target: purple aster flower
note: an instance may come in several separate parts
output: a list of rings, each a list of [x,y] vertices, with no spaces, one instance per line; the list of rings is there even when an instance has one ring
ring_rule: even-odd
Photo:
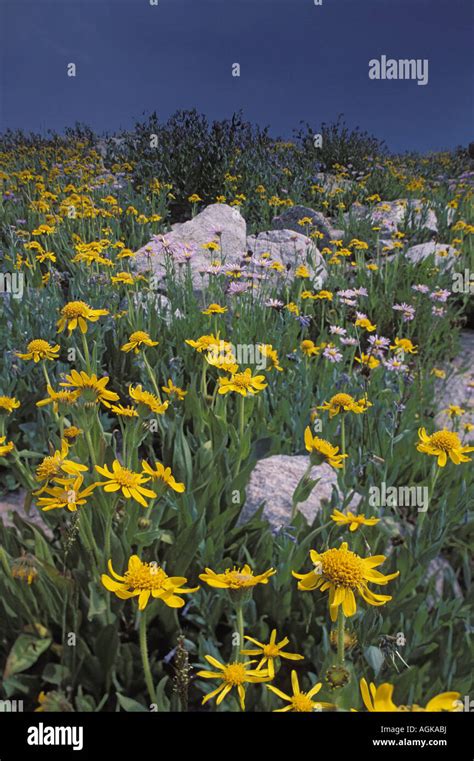
[[[333,363],[337,363],[342,360],[343,356],[335,347],[331,347],[327,346],[323,352],[323,356],[329,360]]]
[[[351,346],[356,346],[358,343],[356,339],[352,337],[344,337],[346,338],[341,338],[341,344]]]
[[[392,372],[405,372],[408,370],[408,366],[404,364],[394,357],[383,362],[384,367]]]
[[[415,315],[415,308],[412,306],[405,303],[400,304],[393,305],[393,310],[402,312],[403,321],[405,322],[413,320]]]
[[[443,289],[438,289],[438,290],[431,293],[430,295],[430,299],[444,303],[446,302],[451,293],[449,290]]]
[[[390,343],[390,339],[380,336],[380,337],[376,334],[369,337],[369,343],[373,349],[376,349],[380,351],[385,350],[389,347]]]
[[[227,293],[231,295],[236,295],[244,293],[248,290],[250,286],[248,282],[236,282],[234,281],[229,284],[228,290],[227,288]]]
[[[265,306],[271,308],[278,310],[282,309],[285,303],[276,299],[267,299],[269,300],[265,301]]]
[[[334,335],[345,336],[347,332],[346,329],[340,326],[331,325],[330,328],[330,333]]]

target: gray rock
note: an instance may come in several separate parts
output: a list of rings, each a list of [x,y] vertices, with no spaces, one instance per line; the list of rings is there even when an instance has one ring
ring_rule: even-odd
[[[311,218],[311,223],[314,228],[323,234],[324,238],[320,239],[318,243],[324,246],[328,245],[329,241],[337,236],[334,234],[341,231],[335,231],[329,219],[322,213],[301,205],[297,205],[286,209],[279,215],[273,218],[271,227],[275,230],[291,230],[299,233],[303,233],[305,228],[299,225],[298,221],[305,217]]]
[[[165,261],[169,255],[179,264],[184,264],[189,261],[193,283],[196,290],[201,289],[202,279],[201,272],[206,270],[212,261],[216,259],[225,260],[226,264],[239,263],[246,252],[246,223],[239,210],[226,204],[214,204],[207,207],[191,220],[173,227],[172,231],[162,236],[156,236],[138,251],[136,256],[131,261],[133,267],[140,272],[152,270],[155,275],[162,279],[165,273]],[[203,249],[203,245],[212,241],[220,242],[222,250],[210,252]]]
[[[409,222],[413,225],[435,232],[438,230],[437,219],[434,211],[427,206],[420,199],[398,199],[390,202],[382,202],[376,205],[371,215],[372,224],[381,226],[383,232],[396,232],[401,224]]]
[[[10,493],[0,498],[0,520],[8,527],[13,527],[13,513],[17,513],[25,521],[40,529],[48,538],[52,538],[52,532],[43,520],[41,510],[33,504],[30,509],[29,515],[27,514],[24,507],[26,492],[22,490],[16,492]]]
[[[291,522],[292,498],[295,490],[309,464],[309,457],[304,455],[275,455],[258,461],[252,472],[246,490],[246,499],[238,523],[246,523],[264,502],[263,517],[267,520],[274,532]],[[330,502],[334,487],[337,491],[337,476],[333,468],[326,464],[311,468],[310,476],[312,479],[321,478],[306,501],[298,504],[298,509],[310,525],[326,503]],[[352,510],[359,504],[361,497],[355,494],[350,504]]]
[[[292,271],[300,264],[306,264],[314,275],[318,276],[322,285],[328,276],[324,260],[318,249],[312,240],[303,234],[287,229],[262,232],[255,236],[247,236],[247,249],[253,253],[255,259],[265,253],[269,253],[273,261],[277,261],[285,265],[290,265]]]
[[[434,581],[434,585],[435,599],[431,596],[427,596],[427,604],[428,608],[436,607],[443,596],[449,599],[455,598],[459,599],[463,599],[463,592],[457,580],[455,571],[450,564],[445,558],[438,556],[429,562],[426,572],[426,580],[427,584],[433,577]]]
[[[430,240],[429,242],[410,247],[406,251],[405,256],[414,263],[419,263],[423,261],[432,254],[434,254],[435,264],[449,269],[453,267],[457,259],[454,248],[448,244],[436,243]]]
[[[133,295],[134,304],[138,307],[143,306],[146,311],[153,310],[158,313],[159,316],[163,318],[164,322],[169,325],[171,321],[171,303],[167,296],[161,293],[147,291],[145,292],[139,291]]]
[[[474,424],[474,387],[470,385],[474,383],[474,331],[470,330],[461,331],[460,341],[461,345],[458,355],[444,368],[447,374],[445,379],[436,380],[435,407],[439,411],[436,416],[436,425],[440,428],[446,427],[451,428],[450,418],[442,412],[451,404],[460,406],[466,413],[460,418],[461,424],[461,432],[465,423]],[[462,437],[465,442],[472,441],[473,436],[468,434]]]
[[[345,191],[350,190],[353,186],[353,181],[328,173],[320,172],[315,174],[315,182],[321,186],[327,192],[332,192],[338,188]]]
[[[393,201],[383,201],[379,203],[372,209],[362,204],[354,203],[349,211],[342,215],[347,223],[352,218],[359,219],[367,218],[372,225],[381,227],[381,236],[397,232],[401,224],[409,222],[414,226],[419,226],[424,229],[434,232],[438,230],[437,220],[435,212],[418,199],[398,199]]]

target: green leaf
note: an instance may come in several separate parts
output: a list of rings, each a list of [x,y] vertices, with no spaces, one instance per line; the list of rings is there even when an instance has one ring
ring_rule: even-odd
[[[41,654],[45,652],[51,644],[52,638],[38,638],[28,634],[21,634],[16,640],[7,658],[4,673],[4,679],[28,669],[37,661]]]
[[[364,650],[364,656],[367,661],[374,671],[374,675],[376,678],[385,660],[384,655],[380,648],[374,646],[370,646]]]
[[[148,712],[147,708],[137,701],[133,699],[127,697],[117,692],[117,698],[122,709],[127,712]]]

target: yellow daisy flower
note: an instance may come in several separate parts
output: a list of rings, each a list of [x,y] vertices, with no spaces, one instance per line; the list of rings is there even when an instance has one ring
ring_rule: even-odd
[[[377,326],[371,323],[371,321],[367,318],[358,318],[355,322],[355,327],[360,327],[368,331],[368,332],[372,332],[375,331]]]
[[[332,418],[340,413],[349,411],[359,415],[364,412],[373,405],[367,399],[363,398],[357,401],[350,395],[345,393],[344,393],[339,393],[330,398],[329,402],[324,402],[322,406],[317,406],[316,409],[325,410],[329,412],[329,417]]]
[[[334,708],[333,704],[313,701],[312,699],[320,690],[322,686],[321,682],[316,684],[306,693],[300,690],[297,672],[292,669],[291,676],[293,695],[288,695],[272,685],[266,685],[266,687],[283,700],[290,704],[283,708],[274,710],[274,712],[310,712],[319,711],[325,708]]]
[[[374,369],[380,365],[380,361],[373,356],[368,354],[362,353],[360,358],[355,356],[354,360],[360,364],[367,366],[370,369]]]
[[[321,464],[322,462],[326,462],[336,469],[345,467],[342,460],[347,458],[348,454],[339,454],[339,447],[334,446],[325,440],[313,435],[309,426],[306,427],[304,437],[305,445],[308,452],[310,452],[312,460],[317,464]]]
[[[20,408],[20,402],[16,398],[12,397],[4,396],[0,396],[0,414],[3,410],[7,414],[11,414],[14,409]]]
[[[228,311],[227,307],[223,307],[216,303],[211,303],[206,309],[202,310],[201,311],[202,314],[207,315],[218,314],[222,314]]]
[[[17,352],[16,356],[24,360],[34,360],[35,364],[42,360],[53,360],[58,359],[59,356],[60,346],[57,344],[53,346],[46,341],[41,339],[36,339],[28,343],[26,353],[21,353]]]
[[[102,573],[101,580],[104,587],[121,599],[128,599],[132,597],[138,597],[138,609],[143,611],[151,598],[161,600],[170,608],[182,608],[186,602],[179,596],[197,591],[200,587],[186,588],[182,586],[187,583],[186,577],[171,577],[159,566],[155,563],[143,563],[137,555],[133,555],[129,558],[127,570],[122,577],[114,571],[111,560],[108,560],[108,569],[112,577]]]
[[[289,643],[289,639],[286,637],[279,642],[276,642],[277,634],[277,630],[273,629],[271,633],[269,642],[266,644],[260,642],[253,638],[245,635],[244,639],[256,645],[258,649],[249,649],[240,651],[242,655],[251,656],[259,656],[261,660],[256,668],[257,672],[267,664],[268,673],[273,680],[275,673],[275,659],[282,658],[295,661],[304,659],[304,656],[298,654],[283,652],[283,648]]]
[[[105,406],[110,408],[112,402],[119,400],[119,395],[105,388],[111,379],[107,376],[99,380],[95,374],[89,375],[83,371],[79,372],[75,369],[71,371],[70,375],[66,375],[66,381],[59,384],[66,388],[71,388],[77,391],[86,404],[92,404],[100,402]]]
[[[127,272],[120,272],[116,275],[111,277],[111,283],[116,284],[133,285],[135,281],[131,273]]]
[[[231,349],[231,343],[223,341],[219,338],[219,333],[217,336],[211,335],[202,335],[197,340],[187,339],[184,342],[189,345],[200,353],[211,350],[215,350],[216,348],[221,351]]]
[[[95,485],[103,486],[105,493],[121,491],[122,495],[127,499],[133,499],[144,507],[149,507],[145,497],[153,500],[157,496],[155,492],[142,486],[150,480],[140,473],[136,473],[122,466],[118,460],[114,460],[111,472],[107,465],[101,466],[96,465],[95,468],[99,474],[105,477],[106,481],[96,483]]]
[[[216,689],[204,696],[202,704],[217,696],[216,704],[219,705],[233,688],[236,686],[241,709],[245,711],[245,683],[262,683],[270,678],[265,671],[257,671],[249,668],[255,661],[243,662],[235,662],[227,664],[222,664],[212,656],[206,655],[205,657],[208,662],[218,670],[217,672],[202,670],[197,672],[197,676],[222,681],[221,685]]]
[[[345,541],[339,548],[333,548],[321,553],[311,550],[309,555],[316,569],[306,574],[299,574],[293,571],[293,576],[299,579],[298,588],[302,591],[311,591],[319,588],[323,592],[328,591],[330,617],[333,622],[337,620],[340,605],[344,615],[351,618],[356,612],[355,591],[369,604],[375,606],[380,606],[391,600],[391,596],[373,593],[368,587],[368,583],[375,583],[383,586],[399,575],[398,571],[392,574],[385,575],[374,569],[386,560],[385,556],[380,555],[363,558],[348,549],[348,545]]]
[[[273,348],[272,344],[258,344],[258,349],[261,355],[267,359],[270,365],[267,369],[269,370],[274,369],[278,371],[283,371],[283,369],[280,365],[277,350]]]
[[[110,410],[120,417],[125,417],[129,418],[138,417],[138,413],[134,407],[130,405],[126,406],[121,404],[116,405],[111,405]]]
[[[6,436],[2,436],[1,438],[0,436],[0,457],[3,457],[10,453],[14,448],[14,446],[13,442],[9,442],[5,444],[6,440]]]
[[[143,331],[134,331],[130,336],[128,342],[121,347],[121,351],[128,352],[134,351],[135,354],[138,354],[141,348],[145,346],[151,347],[156,346],[160,342],[154,341],[150,338],[149,334]]]
[[[76,477],[89,469],[86,466],[68,459],[69,446],[66,440],[61,440],[61,450],[56,450],[53,455],[45,457],[36,469],[36,477],[39,482],[45,481],[47,486],[50,480],[55,479],[62,473]],[[41,493],[41,490],[35,494]]]
[[[306,339],[301,342],[300,347],[301,351],[305,356],[310,357],[314,355],[318,355],[321,350],[321,347],[316,346],[312,340]]]
[[[206,568],[204,573],[200,574],[199,578],[213,588],[226,589],[233,591],[238,591],[250,589],[259,584],[267,584],[270,577],[276,573],[272,567],[262,574],[256,575],[247,563],[240,569],[235,567],[232,569],[228,569],[223,573],[217,573],[210,568]]]
[[[247,394],[254,395],[265,389],[269,385],[265,382],[265,375],[260,375],[252,376],[251,371],[248,367],[245,371],[231,374],[230,378],[219,377],[218,382],[218,393],[222,395],[231,392],[238,393],[245,397]]]
[[[352,533],[363,525],[370,526],[376,525],[380,519],[372,518],[366,518],[364,514],[355,514],[350,511],[344,513],[337,509],[334,510],[330,517],[333,521],[339,525],[349,525],[349,529]]]
[[[446,465],[448,456],[453,463],[457,465],[463,462],[471,461],[471,458],[465,456],[465,453],[474,451],[474,447],[464,446],[463,445],[457,433],[443,429],[430,435],[427,434],[425,428],[420,428],[418,432],[420,441],[417,446],[417,450],[426,454],[436,456],[438,466],[443,467]]]
[[[369,712],[436,712],[447,711],[454,712],[458,711],[457,702],[460,696],[460,692],[448,692],[442,693],[429,700],[424,708],[416,704],[408,706],[403,705],[398,706],[393,702],[392,697],[394,689],[393,685],[389,683],[384,683],[376,687],[374,683],[368,684],[364,677],[360,681],[360,688],[363,701],[365,706]]]
[[[404,338],[395,338],[395,343],[392,345],[390,345],[390,348],[395,350],[396,353],[407,353],[414,354],[418,353],[418,347],[414,345],[410,339]]]
[[[152,480],[160,480],[167,486],[176,492],[181,493],[185,492],[185,485],[176,481],[172,474],[170,467],[166,467],[159,462],[155,462],[155,470],[145,461],[142,461],[142,467],[144,472],[151,477]]]
[[[147,407],[152,412],[156,414],[164,414],[169,406],[169,401],[162,402],[158,397],[150,392],[143,390],[141,384],[139,384],[134,388],[130,384],[129,389],[129,395],[137,404],[141,404]]]
[[[53,409],[57,414],[60,404],[71,406],[76,403],[80,396],[80,391],[55,391],[51,386],[47,385],[47,389],[48,397],[37,402],[35,406],[41,407],[49,404],[53,404]]]
[[[168,384],[161,387],[164,393],[170,396],[175,396],[178,400],[182,401],[188,392],[174,385],[171,379],[169,379]]]
[[[83,430],[73,425],[70,426],[64,429],[63,433],[65,438],[68,439],[74,439],[78,436],[83,433]]]
[[[61,316],[57,323],[58,333],[63,332],[67,326],[69,334],[79,326],[80,331],[84,334],[87,332],[87,322],[96,322],[100,316],[109,315],[108,310],[100,309],[93,309],[82,301],[74,301],[66,304],[61,310]]]
[[[295,277],[302,278],[308,278],[312,275],[308,269],[305,265],[301,265],[296,268],[295,273]]]
[[[87,498],[93,492],[95,485],[88,486],[81,491],[84,478],[79,474],[75,479],[54,479],[61,485],[45,488],[40,493],[49,495],[45,497],[39,497],[37,501],[38,506],[44,511],[67,508],[71,512],[76,511],[78,506],[84,506],[87,502]]]
[[[457,405],[450,404],[444,411],[443,409],[443,413],[451,418],[459,416],[461,416],[466,413],[465,412],[466,410]]]

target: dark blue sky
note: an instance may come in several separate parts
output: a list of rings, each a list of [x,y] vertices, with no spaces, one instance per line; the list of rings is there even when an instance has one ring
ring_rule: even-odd
[[[317,132],[321,121],[332,121],[342,112],[350,126],[358,126],[384,139],[394,151],[450,148],[473,140],[473,0],[323,0],[320,8],[311,0],[159,0],[156,8],[141,0],[0,0],[1,126],[36,131],[59,130],[81,120],[101,132],[131,127],[143,113],[156,110],[163,119],[179,108],[197,108],[211,119],[227,117],[242,108],[247,119],[271,127],[272,133],[289,136],[300,120],[309,121]],[[393,58],[429,58],[429,84],[423,87],[412,81],[371,81],[368,77],[368,61],[383,54]],[[77,78],[67,77],[66,68],[71,61],[77,65]],[[230,76],[233,62],[241,63],[241,78]]]

